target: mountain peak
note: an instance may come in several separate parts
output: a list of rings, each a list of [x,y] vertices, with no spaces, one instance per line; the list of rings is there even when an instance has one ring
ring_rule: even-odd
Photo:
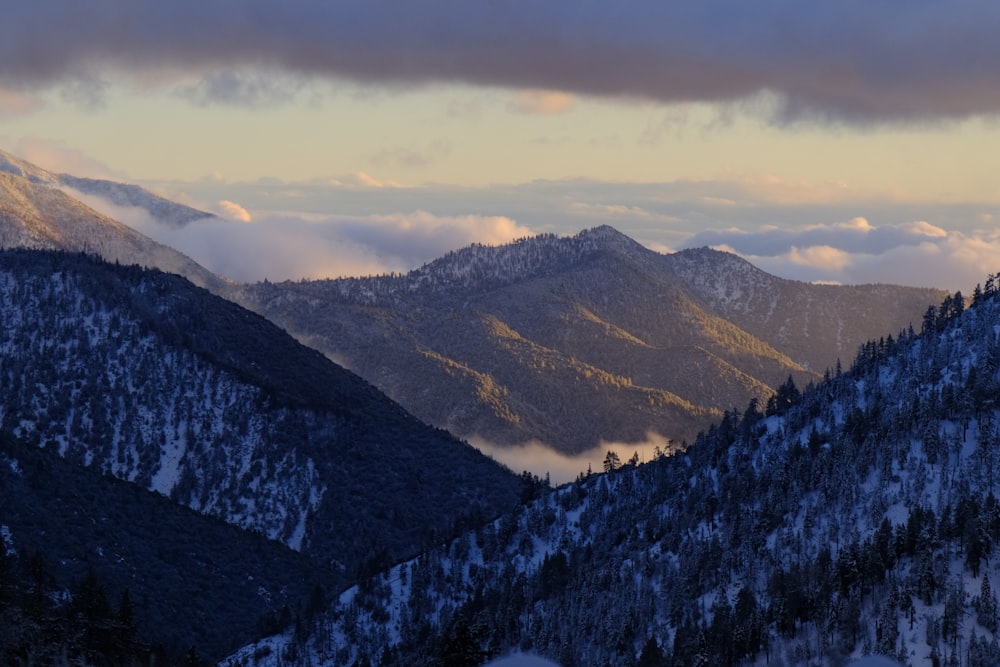
[[[610,225],[601,225],[596,227],[582,231],[575,236],[573,240],[599,248],[610,248],[627,251],[650,252],[647,248]]]
[[[601,225],[599,226],[584,230],[577,234],[577,238],[584,240],[607,241],[621,242],[633,240],[610,225]]]

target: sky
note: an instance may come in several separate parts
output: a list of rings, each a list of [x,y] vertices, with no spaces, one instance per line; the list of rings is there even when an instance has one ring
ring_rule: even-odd
[[[607,223],[658,252],[705,245],[731,250],[776,275],[805,280],[847,283],[885,282],[968,291],[1000,268],[1000,39],[1000,5],[985,0],[809,3],[789,0],[678,2],[559,0],[541,3],[518,0],[291,0],[280,3],[251,0],[136,2],[132,0],[41,0],[8,7],[0,27],[0,147],[50,170],[130,182],[222,216],[172,230],[124,209],[118,217],[222,274],[240,280],[312,278],[405,271],[472,242],[495,244],[539,233],[571,234]]]

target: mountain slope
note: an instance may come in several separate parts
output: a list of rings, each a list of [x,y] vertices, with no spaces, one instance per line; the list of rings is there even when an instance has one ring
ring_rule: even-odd
[[[853,358],[862,342],[897,333],[911,324],[918,325],[926,308],[943,300],[947,293],[937,289],[902,288],[889,285],[817,285],[784,279],[768,274],[735,255],[705,248],[679,251],[667,257],[667,265],[679,283],[705,309],[781,350],[803,366],[818,372],[833,367],[832,360]]]
[[[117,605],[126,591],[131,603],[137,652],[157,644],[179,658],[193,646],[201,657],[218,659],[260,635],[285,610],[305,607],[318,586],[327,586],[339,580],[306,557],[256,533],[245,531],[186,509],[164,497],[61,459],[56,454],[0,435],[0,609],[0,663],[25,664],[26,653],[51,651],[49,661],[36,654],[37,664],[55,664],[60,642],[73,644],[72,632],[46,634],[48,619],[29,598],[19,608],[10,589],[47,584],[57,603],[51,613],[66,615],[65,591],[78,598],[80,583],[96,577],[108,602]]]
[[[111,262],[148,266],[184,276],[197,285],[217,291],[225,287],[225,282],[178,251],[158,243],[124,225],[93,210],[54,187],[0,171],[0,248],[12,248],[19,247],[95,254]]]
[[[165,199],[137,185],[121,183],[102,179],[83,178],[64,173],[54,173],[0,150],[0,172],[4,172],[27,179],[33,183],[60,188],[69,188],[85,194],[97,196],[116,206],[129,206],[143,209],[159,222],[171,226],[182,226],[199,219],[217,217],[213,214]]]
[[[995,493],[1000,465],[1000,294],[988,291],[967,310],[944,307],[920,334],[865,343],[849,371],[835,375],[768,414],[749,409],[741,416],[731,413],[683,452],[587,478],[549,493],[523,509],[345,591],[329,611],[310,628],[309,637],[280,634],[235,653],[226,665],[326,665],[370,661],[386,665],[477,664],[486,656],[516,649],[531,650],[563,664],[654,665],[842,665],[864,655],[881,654],[911,665],[1000,663],[999,563],[991,556],[1000,540],[1000,502]]]
[[[52,252],[10,251],[0,253],[0,384],[0,428],[74,462],[151,489],[196,510],[266,536],[332,564],[352,576],[367,560],[399,557],[465,521],[480,521],[516,503],[521,482],[510,472],[449,435],[422,424],[367,383],[299,344],[262,318],[194,286],[177,276],[131,267],[112,266],[86,257]]]
[[[940,300],[941,292],[903,288],[866,289],[823,287],[781,280],[753,269],[767,280],[743,308],[712,298],[716,285],[699,283],[696,277],[712,271],[718,280],[738,282],[743,274],[710,256],[687,253],[685,263],[649,250],[607,226],[566,238],[544,235],[497,247],[473,246],[447,255],[405,275],[249,286],[234,297],[372,382],[423,419],[468,438],[509,445],[537,439],[563,452],[578,452],[605,442],[688,441],[728,409],[743,409],[753,397],[763,403],[790,375],[803,385],[834,364],[845,348],[853,353],[871,327],[885,325],[884,335],[918,321],[928,304]],[[776,312],[758,318],[759,302],[772,286]],[[885,313],[863,325],[853,297],[864,298],[863,310]],[[830,339],[824,333],[831,329],[842,333]]]

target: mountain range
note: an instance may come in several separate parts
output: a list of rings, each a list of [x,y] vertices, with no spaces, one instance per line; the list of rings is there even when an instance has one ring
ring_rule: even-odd
[[[565,665],[845,665],[864,656],[891,657],[870,664],[986,666],[1000,664],[1000,606],[994,589],[1000,577],[995,551],[1000,537],[1000,501],[996,497],[1000,460],[1000,292],[980,289],[968,309],[950,297],[924,319],[921,332],[868,341],[849,366],[766,412],[751,404],[742,414],[730,413],[683,451],[642,464],[610,461],[605,473],[585,476],[443,546],[387,569],[347,590],[308,627],[275,635],[235,652],[223,665],[475,665],[511,651],[530,651]]]
[[[752,398],[764,403],[789,376],[802,387],[853,354],[864,341],[898,332],[921,320],[927,307],[942,301],[944,291],[883,285],[850,286],[816,285],[777,278],[730,254],[702,248],[664,255],[650,250],[607,226],[585,231],[574,237],[539,236],[496,247],[474,245],[448,254],[404,275],[239,285],[216,276],[183,255],[93,211],[61,189],[88,180],[48,172],[6,153],[0,157],[0,239],[4,247],[27,246],[96,253],[109,261],[154,267],[181,275],[276,322],[298,338],[375,385],[417,417],[477,444],[508,446],[536,442],[570,455],[609,443],[652,443],[666,448],[688,442],[728,410],[743,409]],[[182,224],[202,212],[170,203],[135,186],[93,180],[95,194],[114,199],[116,192],[133,193],[129,202],[164,215],[165,224]]]
[[[1000,539],[1000,503],[994,495],[1000,405],[1000,297],[994,275],[968,301],[941,291],[884,286],[813,285],[772,277],[731,254],[705,249],[656,254],[609,227],[458,250],[404,275],[237,286],[90,208],[71,195],[81,188],[162,214],[165,225],[198,224],[170,202],[157,204],[136,187],[55,175],[5,154],[0,155],[0,624],[0,662],[12,664],[203,664],[206,657],[223,665],[477,665],[505,651],[533,651],[568,665],[835,664],[876,652],[914,664],[996,664],[1000,659],[993,545]],[[659,447],[650,463],[606,457],[603,469],[555,490],[529,472],[517,476],[442,429],[502,446],[537,440],[568,454],[609,442],[655,441]]]
[[[379,565],[414,554],[420,548],[514,507],[523,491],[522,479],[447,433],[421,423],[365,381],[300,344],[266,320],[173,274],[112,264],[85,255],[51,251],[9,250],[0,252],[0,384],[0,432],[25,445],[89,471],[94,496],[111,476],[240,529],[250,549],[258,535],[301,553],[332,589]],[[97,522],[105,529],[82,536],[71,554],[54,548],[49,558],[95,563],[94,568],[124,576],[135,570],[119,567],[119,543],[128,542],[131,553],[155,550],[139,526],[106,518],[123,516],[111,500],[96,517],[80,504],[72,521]],[[34,544],[52,545],[42,526],[25,519],[21,500],[0,507],[0,520],[14,549]],[[250,630],[220,626],[233,610],[205,620],[204,634],[215,634],[214,648]],[[34,483],[59,498],[66,488],[63,478],[38,474]],[[264,590],[279,591],[286,575],[276,570],[269,579],[247,570]],[[29,467],[21,456],[6,456],[13,471]],[[128,584],[120,577],[112,584],[118,589]]]
[[[851,286],[816,285],[773,277],[732,254],[702,248],[664,255],[644,247],[610,227],[598,227],[572,237],[536,236],[498,247],[474,246],[459,250],[404,275],[258,284],[242,287],[233,297],[375,384],[420,418],[473,441],[512,446],[538,440],[564,453],[576,453],[607,443],[689,441],[728,410],[744,408],[752,398],[763,404],[790,376],[800,387],[819,378],[842,358],[850,359],[864,341],[902,330],[920,321],[929,305],[942,301],[944,291],[881,285]]]

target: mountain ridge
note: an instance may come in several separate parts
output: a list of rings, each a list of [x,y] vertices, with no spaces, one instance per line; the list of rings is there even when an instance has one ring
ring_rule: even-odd
[[[199,219],[218,217],[215,214],[200,210],[169,200],[137,185],[102,179],[80,177],[65,173],[58,173],[47,170],[0,149],[0,171],[24,178],[36,184],[60,188],[68,188],[82,193],[99,197],[116,206],[131,206],[143,209],[159,222],[171,226],[180,227]]]
[[[195,284],[222,292],[228,283],[178,251],[158,243],[127,226],[92,209],[57,188],[0,170],[0,247],[7,248],[19,247],[92,253],[112,262],[152,266],[185,276]]]
[[[491,523],[344,591],[305,636],[283,632],[233,653],[229,665],[328,665],[379,660],[386,665],[479,663],[495,655],[517,650],[534,652],[563,665],[845,665],[867,656],[883,656],[913,667],[962,664],[984,667],[1000,662],[999,562],[991,557],[1000,541],[1000,502],[996,494],[1000,455],[1000,406],[1000,295],[995,288],[978,293],[968,310],[946,302],[923,322],[921,331],[866,342],[846,371],[834,373],[806,391],[784,386],[781,401],[728,414],[681,453],[657,453],[648,463],[606,460],[605,473],[584,476]]]
[[[460,441],[417,420],[367,382],[302,345],[263,318],[168,273],[108,264],[82,255],[10,249],[0,253],[0,297],[5,323],[0,333],[0,375],[7,390],[0,400],[0,427],[83,466],[92,467],[156,491],[188,507],[260,533],[314,557],[324,554],[352,574],[373,553],[399,554],[474,515],[494,513],[516,501],[520,483],[513,474]],[[425,489],[412,481],[421,478],[433,483]]]
[[[727,410],[742,409],[752,398],[763,402],[790,376],[805,386],[870,337],[898,332],[919,320],[928,304],[940,301],[944,291],[872,286],[828,288],[772,277],[740,259],[707,251],[683,251],[667,256],[648,249],[607,225],[568,237],[541,235],[498,246],[473,245],[450,253],[408,273],[361,278],[257,284],[239,288],[233,298],[277,322],[304,341],[373,382],[421,418],[473,440],[508,446],[538,440],[562,452],[575,453],[610,442],[687,441]],[[573,394],[577,362],[619,381]],[[480,323],[487,316],[534,345],[532,355]],[[761,285],[749,302],[731,288],[748,275]],[[649,408],[651,393],[659,391],[670,408],[658,416]],[[631,427],[620,424],[609,413],[622,411],[640,416]],[[697,365],[682,364],[682,350],[698,350]],[[763,316],[745,312],[760,307],[765,294],[770,300]],[[493,387],[485,404],[478,399],[482,385]],[[864,316],[855,314],[854,298],[864,302]],[[457,378],[464,378],[462,387],[450,386]]]

